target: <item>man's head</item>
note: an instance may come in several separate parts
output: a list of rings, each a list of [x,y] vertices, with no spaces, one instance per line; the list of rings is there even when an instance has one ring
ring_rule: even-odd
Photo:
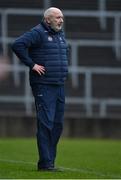
[[[53,7],[52,7],[48,9],[44,12],[44,20],[50,27],[56,31],[56,32],[61,30],[62,29],[63,21],[63,15],[60,9]]]

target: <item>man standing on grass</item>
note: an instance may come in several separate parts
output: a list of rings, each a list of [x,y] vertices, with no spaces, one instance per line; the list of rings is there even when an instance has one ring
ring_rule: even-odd
[[[21,36],[13,43],[12,48],[15,53],[22,62],[30,68],[30,83],[35,100],[36,109],[37,117],[37,141],[39,156],[38,166],[38,170],[56,171],[55,163],[57,144],[59,140],[63,128],[64,110],[65,101],[64,84],[67,74],[67,68],[68,64],[67,59],[67,46],[62,29],[63,21],[63,15],[60,9],[53,7],[51,7],[44,12],[44,17],[42,22],[38,25],[32,29]]]

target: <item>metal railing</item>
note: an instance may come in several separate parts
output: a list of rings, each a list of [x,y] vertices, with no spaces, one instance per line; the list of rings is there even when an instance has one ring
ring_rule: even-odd
[[[97,74],[114,75],[121,75],[121,68],[102,68],[104,69],[97,67],[93,68],[81,67],[75,67],[71,66],[69,67],[69,71],[70,75],[72,73],[81,74],[85,75],[85,83],[84,90],[85,94],[84,97],[66,97],[66,103],[69,104],[84,104],[86,108],[86,114],[84,114],[88,117],[92,117],[93,115],[92,105],[99,105],[99,112],[98,116],[101,117],[106,117],[107,115],[107,110],[106,112],[107,106],[107,105],[111,105],[115,106],[116,105],[120,105],[121,107],[121,99],[111,98],[96,98],[92,97],[92,76]],[[10,72],[13,72],[15,68],[18,73],[23,72],[25,73],[25,82],[24,95],[14,96],[9,95],[7,96],[0,96],[0,102],[5,102],[18,103],[22,103],[25,105],[26,109],[26,114],[31,116],[32,112],[33,96],[32,98],[30,87],[28,81],[29,83],[29,77],[28,68],[27,68],[23,66],[15,66],[15,67],[10,65],[4,66],[4,65],[0,67]]]

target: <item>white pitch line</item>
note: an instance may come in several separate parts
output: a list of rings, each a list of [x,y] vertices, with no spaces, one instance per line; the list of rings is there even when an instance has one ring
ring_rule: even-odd
[[[119,176],[112,174],[108,173],[104,174],[93,170],[94,169],[85,169],[87,168],[83,169],[82,168],[80,169],[74,168],[62,167],[58,167],[62,170],[65,170],[74,172],[78,172],[83,173],[81,172],[86,173],[88,173],[96,175],[103,176],[101,177],[109,176],[114,179],[114,178],[117,179],[121,179],[121,176]],[[21,164],[25,164],[34,165],[35,167],[36,163],[32,162],[18,160],[4,159],[0,159],[0,162],[14,163],[18,164],[17,163]]]
[[[16,163],[25,164],[35,165],[37,164],[33,162],[29,162],[18,160],[4,159],[0,159],[1,162]]]
[[[93,170],[94,169],[88,169],[84,168],[86,169],[81,168],[81,169],[74,168],[60,167],[62,170],[66,170],[74,172],[78,172],[82,173],[80,172],[87,173],[97,175],[104,177],[108,176],[114,179],[118,179],[121,178],[121,176],[119,176],[112,174],[108,173],[104,174]]]

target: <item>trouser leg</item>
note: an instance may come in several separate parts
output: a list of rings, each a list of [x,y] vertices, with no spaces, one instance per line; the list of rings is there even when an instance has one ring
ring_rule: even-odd
[[[58,90],[58,94],[56,102],[56,108],[54,120],[53,127],[51,134],[51,142],[52,140],[51,149],[51,156],[53,164],[54,164],[56,156],[57,146],[59,140],[62,133],[63,128],[64,114],[65,101],[65,97],[64,86],[60,86],[60,88]]]
[[[37,114],[37,142],[39,155],[38,168],[44,168],[48,167],[53,166],[53,163],[51,153],[52,135],[53,123],[55,114],[56,104],[57,88],[53,88],[49,86],[45,85],[37,85],[33,87],[32,88],[34,97],[35,97],[36,110]]]
[[[51,161],[54,167],[55,164],[55,160],[57,151],[57,145],[59,141],[62,131],[62,129],[63,129],[61,124],[57,123],[57,125],[55,122],[51,135],[51,142],[52,140],[51,148],[51,152],[50,150],[51,154]]]
[[[38,169],[41,168],[46,168],[52,166],[53,166],[51,159],[50,152],[50,138],[51,140],[50,129],[48,127],[41,123],[41,124],[37,131],[37,143],[39,155],[38,165]]]

